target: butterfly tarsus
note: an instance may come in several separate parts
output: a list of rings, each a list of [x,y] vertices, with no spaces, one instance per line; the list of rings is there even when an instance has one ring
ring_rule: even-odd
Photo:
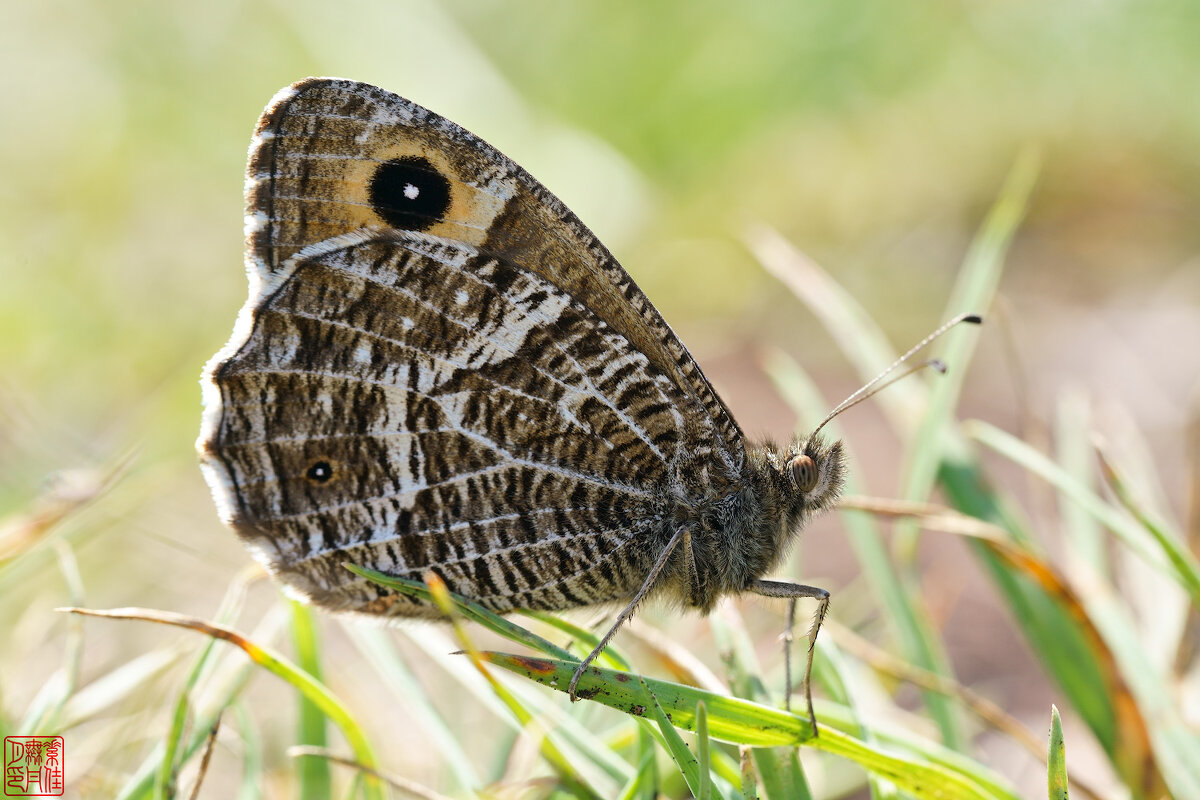
[[[600,654],[625,621],[631,617],[639,604],[647,595],[657,581],[674,551],[688,532],[688,527],[680,527],[675,532],[660,555],[633,599],[625,606],[603,637],[576,669],[569,684],[568,691],[569,698],[573,702],[579,699],[577,695],[577,685],[582,675]]]
[[[818,728],[812,701],[811,675],[817,635],[827,613],[830,603],[830,593],[823,588],[785,582],[765,580],[756,580],[749,585],[748,590],[762,596],[789,600],[786,621],[786,628],[782,638],[784,649],[785,683],[785,708],[790,711],[790,700],[792,691],[791,650],[797,601],[802,598],[810,598],[819,601],[808,635],[809,644],[804,675],[804,683],[808,714],[814,737],[818,735]]]

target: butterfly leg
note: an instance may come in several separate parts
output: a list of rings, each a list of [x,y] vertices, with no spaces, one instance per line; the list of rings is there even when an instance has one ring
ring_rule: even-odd
[[[762,596],[788,599],[787,629],[784,636],[785,680],[785,703],[789,711],[792,685],[790,652],[797,599],[812,598],[819,602],[808,636],[809,643],[804,677],[807,705],[814,736],[817,734],[817,725],[812,702],[811,675],[816,637],[827,613],[830,602],[830,593],[824,589],[805,585],[765,580],[756,580],[749,585],[748,590]]]
[[[569,697],[573,701],[577,700],[576,691],[577,683],[584,672],[599,655],[624,622],[631,616],[653,586],[664,569],[675,549],[688,532],[689,528],[681,527],[674,534],[653,566],[642,585],[634,597],[620,613],[615,621],[597,645],[579,665],[573,675],[568,688]]]

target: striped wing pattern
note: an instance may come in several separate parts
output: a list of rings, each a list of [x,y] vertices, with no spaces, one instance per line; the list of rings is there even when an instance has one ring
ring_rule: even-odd
[[[700,462],[736,480],[741,468],[740,433],[687,352],[626,274],[575,218],[521,169],[452,123],[376,88],[342,81],[315,81],[278,98],[265,114],[251,153],[247,221],[251,295],[230,343],[208,366],[205,421],[199,444],[204,468],[224,517],[291,589],[325,607],[385,614],[426,614],[421,604],[356,578],[341,565],[348,561],[417,580],[432,569],[456,591],[495,609],[556,609],[631,598],[673,532],[672,507],[687,496],[680,475]],[[428,218],[382,210],[372,178],[384,164],[402,162],[447,178],[447,206]]]

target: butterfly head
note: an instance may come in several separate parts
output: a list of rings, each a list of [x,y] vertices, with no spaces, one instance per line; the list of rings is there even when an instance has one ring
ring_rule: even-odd
[[[839,497],[843,485],[845,466],[845,458],[842,443],[838,440],[828,443],[822,437],[814,435],[805,440],[797,440],[788,450],[781,469],[783,481],[789,489],[785,494],[788,498],[788,521],[793,524],[800,523],[812,514],[830,508]]]
[[[796,439],[786,447],[764,440],[748,450],[752,490],[738,496],[745,501],[741,514],[731,515],[739,524],[727,526],[734,535],[727,538],[737,545],[726,550],[729,573],[723,580],[724,586],[742,588],[776,568],[797,539],[798,533],[813,516],[833,506],[841,493],[846,469],[844,449],[840,440],[828,441],[816,434],[804,439]]]

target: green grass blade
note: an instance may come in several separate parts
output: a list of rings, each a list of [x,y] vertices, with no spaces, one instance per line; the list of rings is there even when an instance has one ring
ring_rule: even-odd
[[[944,769],[962,779],[974,792],[997,798],[1017,798],[1016,790],[1010,782],[970,757],[941,743],[915,735],[911,729],[885,722],[876,722],[872,726],[873,743],[861,741],[864,746],[892,755],[902,754],[920,764]],[[853,728],[856,722],[849,708],[823,703],[821,717],[840,732]],[[887,770],[879,770],[876,776],[883,781],[893,777]],[[909,785],[894,781],[896,791],[908,789]],[[821,740],[826,731],[822,727]]]
[[[696,715],[696,743],[697,747],[696,758],[699,774],[707,777],[711,771],[707,722],[707,712],[703,700],[697,704]],[[696,800],[710,800],[712,793],[712,786],[710,780],[700,780],[697,787]]]
[[[263,758],[261,741],[245,702],[239,701],[232,705],[242,745],[242,758],[243,768],[242,779],[238,794],[238,800],[256,800],[261,794],[260,788],[263,778]]]
[[[1126,602],[1117,595],[1115,589],[1095,574],[1080,597],[1087,615],[1135,702],[1112,706],[1112,688],[1091,684],[1086,697],[1077,696],[1086,673],[1079,672],[1097,661],[1098,655],[1069,664],[1054,674],[1096,734],[1123,780],[1130,786],[1159,786],[1163,780],[1177,796],[1200,795],[1200,742],[1185,728],[1169,688],[1172,682],[1148,656],[1140,641],[1139,632]],[[987,424],[974,421],[967,427],[972,437],[1052,484],[1066,501],[1074,503],[1117,536],[1133,552],[1187,589],[1188,565],[1161,557],[1139,524],[1113,508],[1072,475],[1023,442]],[[1064,639],[1050,643],[1054,654],[1063,654]],[[1155,758],[1146,758],[1142,744],[1148,738]],[[1107,720],[1095,716],[1100,703],[1106,703]],[[1023,621],[1023,627],[1039,622],[1040,616]]]
[[[976,800],[1017,800],[1017,796],[1009,790],[998,794],[993,786],[987,786],[947,764],[925,764],[889,757],[884,751],[870,747],[866,743],[832,730],[823,730],[821,736],[823,750],[861,764],[878,777],[889,780],[900,790],[914,793],[921,797],[957,798]],[[969,765],[969,770],[974,772],[974,765]]]
[[[457,637],[470,661],[489,684],[493,692],[510,711],[523,729],[529,729],[539,736],[539,750],[544,760],[555,771],[564,789],[578,797],[597,797],[610,796],[615,792],[595,779],[599,777],[605,783],[609,776],[585,776],[580,768],[593,762],[586,757],[586,752],[570,752],[574,748],[564,747],[564,741],[555,729],[544,726],[535,709],[488,670],[486,663],[468,635],[457,612],[463,601],[451,593],[441,579],[431,575],[427,580],[432,600],[447,616]],[[621,783],[628,780],[629,774],[616,776]],[[606,788],[610,791],[599,791]]]
[[[255,664],[285,681],[302,693],[339,727],[354,752],[356,761],[375,768],[377,761],[373,749],[354,717],[334,694],[324,685],[274,649],[256,642],[228,627],[203,620],[169,612],[134,609],[117,609],[102,611],[86,609],[65,609],[75,613],[113,619],[128,619],[157,622],[203,633],[209,636],[227,641],[245,652]],[[364,782],[365,796],[374,800],[383,800],[383,787],[376,778],[366,778]],[[208,728],[197,728],[206,734]]]
[[[1063,392],[1057,404],[1055,426],[1055,458],[1064,470],[1083,486],[1090,488],[1094,485],[1095,461],[1090,439],[1092,414],[1091,405],[1085,396],[1078,392]],[[1067,570],[1075,560],[1082,561],[1095,574],[1107,578],[1111,572],[1107,542],[1096,520],[1076,503],[1060,504],[1059,513],[1063,523],[1065,536],[1072,555],[1067,561]]]
[[[811,800],[812,796],[807,780],[799,761],[797,749],[790,747],[780,747],[766,748],[758,747],[753,749],[754,762],[761,778],[762,793],[767,800]]]
[[[145,686],[174,665],[181,656],[180,648],[172,646],[149,651],[127,661],[77,690],[66,702],[62,716],[63,729],[69,729],[96,717],[143,691]]]
[[[638,760],[637,771],[622,790],[617,800],[655,800],[658,795],[658,783],[656,739],[641,724],[636,727]]]
[[[153,795],[158,798],[166,798],[175,794],[175,782],[178,768],[177,757],[180,744],[184,735],[190,708],[190,693],[196,682],[204,665],[215,647],[215,641],[209,641],[206,645],[185,682],[185,687],[178,698],[168,731],[164,741],[165,748]]]
[[[513,641],[556,658],[569,659],[574,658],[568,651],[487,609],[469,598],[450,592],[456,606],[464,616]],[[390,589],[433,603],[433,597],[428,586],[421,582],[393,576],[357,565],[346,563],[345,567],[352,572]]]
[[[547,735],[548,746],[552,748],[550,758],[569,780],[579,779],[579,787],[595,782],[595,777],[585,781],[574,773],[572,764],[586,762],[594,764],[602,770],[606,778],[626,783],[630,778],[633,768],[574,721],[564,718]],[[448,592],[456,608],[466,617],[515,642],[555,657],[578,661],[568,651],[500,616],[467,598]],[[522,727],[541,717],[559,715],[556,709],[545,708],[535,713],[529,705],[536,700],[493,682],[492,689],[515,716]],[[396,590],[433,602],[433,598],[428,586],[419,582],[396,578],[356,566],[346,565],[353,571]],[[586,639],[593,635],[559,620],[555,626]],[[564,755],[568,749],[572,752],[571,758]],[[615,653],[611,658],[620,659]]]
[[[724,696],[689,686],[642,677],[675,725],[694,732],[696,704],[703,701],[707,706],[710,736],[720,741],[766,747],[810,743],[812,736],[807,718],[738,698]],[[588,669],[579,680],[578,693],[581,698],[591,699],[637,717],[646,717],[649,698],[640,688],[637,675],[594,667]],[[491,652],[480,653],[483,659],[564,693],[574,669],[571,662]]]
[[[226,707],[234,702],[249,682],[254,673],[254,664],[247,661],[236,667],[231,677],[217,694],[218,699],[209,710],[197,716],[191,737],[186,746],[181,749],[180,761],[185,762],[198,752],[205,743],[208,731]],[[116,795],[116,800],[148,800],[155,797],[155,783],[164,759],[165,747],[161,744],[155,748],[130,777]]]
[[[1174,570],[1178,581],[1189,594],[1194,607],[1200,608],[1200,563],[1183,542],[1179,533],[1167,529],[1164,523],[1157,520],[1134,498],[1122,473],[1106,455],[1103,449],[1098,447],[1096,451],[1107,483],[1123,506],[1152,538],[1164,554]]]
[[[1065,747],[1060,716],[1057,708],[1052,705],[1052,711],[1047,763],[1048,779],[1048,800],[1068,800],[1068,785],[1065,754]]]
[[[1138,625],[1125,602],[1110,585],[1095,581],[1083,596],[1089,617],[1094,621],[1115,659],[1135,701],[1139,723],[1138,730],[1126,731],[1123,744],[1115,749],[1114,765],[1129,785],[1154,786],[1164,780],[1175,797],[1200,797],[1200,742],[1181,716],[1172,682],[1149,656],[1140,640]],[[1148,736],[1155,758],[1153,762],[1137,757],[1139,740]]]
[[[211,670],[217,658],[217,640],[209,639],[201,650],[186,678],[175,707],[170,726],[164,740],[164,753],[155,788],[155,797],[168,797],[175,793],[175,779],[182,762],[177,762],[177,754],[184,735],[185,727],[192,710],[192,695],[203,676]],[[243,576],[239,576],[229,587],[215,617],[218,622],[227,623],[235,618],[243,605],[246,584]]]
[[[559,702],[557,697],[525,682],[505,682],[506,688],[539,722],[547,727],[564,753],[579,762],[585,761],[598,767],[604,774],[592,781],[611,780],[621,785],[629,781],[635,769],[594,732]],[[511,728],[514,733],[520,733],[524,728],[506,705],[497,699],[491,685],[471,662],[460,653],[450,652],[459,648],[438,629],[431,626],[406,633],[409,640],[422,650],[430,662],[462,684],[473,696],[475,701]]]
[[[753,643],[735,606],[731,604],[723,604],[708,619],[719,651],[726,654],[725,662],[728,682],[736,696],[752,700],[770,699],[771,695],[765,684]],[[794,798],[805,800],[810,796],[807,780],[794,747],[756,747],[751,751],[753,762],[761,777],[762,791],[766,798]]]
[[[1123,694],[1114,664],[1101,638],[1087,617],[1077,615],[1079,605],[1062,596],[1061,579],[1050,587],[1044,582],[1054,576],[1022,569],[1001,557],[986,543],[972,540],[969,545],[1001,592],[1030,648],[1066,694],[1112,758],[1119,750],[1124,728],[1141,727],[1140,719],[1123,719],[1114,698]],[[1005,528],[1014,543],[1027,543],[1032,539],[1023,523],[1019,521],[980,473],[975,463],[963,454],[952,454],[944,463],[940,480],[952,506],[966,514]]]
[[[317,629],[311,610],[297,601],[290,600],[292,640],[298,666],[318,681],[322,681],[322,673]],[[295,759],[298,784],[298,796],[303,800],[321,800],[332,795],[332,778],[329,760],[322,758],[306,758]],[[323,749],[327,747],[326,717],[315,703],[308,699],[302,691],[297,691],[297,745]]]
[[[997,428],[981,421],[971,421],[966,429],[971,437],[1044,479],[1112,532],[1128,547],[1148,564],[1157,568],[1180,584],[1190,594],[1193,605],[1200,606],[1200,566],[1190,552],[1176,546],[1175,540],[1161,531],[1154,541],[1161,549],[1156,549],[1142,526],[1120,513],[1074,477],[1027,444]]]
[[[534,619],[571,636],[575,647],[586,656],[600,642],[600,637],[589,630],[552,614],[538,611],[523,611],[521,615]],[[605,648],[597,658],[597,662],[603,662],[616,669],[632,670],[631,664],[611,642]]]
[[[448,767],[459,796],[474,796],[476,788],[483,785],[471,759],[462,747],[451,726],[430,700],[424,689],[408,669],[394,643],[381,628],[348,622],[341,627],[380,678],[380,683],[387,688],[396,702],[402,705],[405,715],[442,756],[442,761]]]
[[[710,766],[715,785],[729,788],[727,792],[721,796],[740,796],[742,790],[740,765],[736,759],[730,754],[726,748],[717,747],[709,749]]]
[[[866,714],[859,702],[859,693],[865,697],[882,694],[877,684],[870,683],[873,692],[863,691],[871,673],[850,668],[848,660],[839,646],[837,639],[831,636],[825,640],[814,662],[814,675],[821,675],[821,684],[829,688],[825,690],[837,703],[845,707],[855,721],[855,725],[847,725],[846,729],[855,733],[864,741],[874,746],[879,744],[872,728],[866,723]],[[873,800],[890,800],[897,796],[896,787],[870,773],[868,780]]]
[[[651,704],[661,710],[672,726],[695,731],[695,709],[702,700],[707,708],[710,737],[723,741],[765,747],[801,744],[852,760],[866,769],[894,782],[902,790],[923,792],[925,796],[979,800],[1015,796],[1008,792],[997,793],[992,786],[980,782],[972,773],[986,774],[985,770],[958,756],[957,763],[968,767],[967,772],[955,766],[953,755],[947,755],[945,764],[928,764],[904,758],[849,736],[825,724],[819,737],[813,738],[807,718],[737,698],[727,697],[686,686],[591,667],[579,681],[579,695],[638,717],[655,716]],[[550,687],[566,687],[575,668],[575,663],[489,652],[479,654],[485,660]]]
[[[704,794],[711,795],[712,790],[711,779],[706,769],[702,769],[699,761],[679,735],[671,718],[665,713],[654,692],[647,685],[644,679],[639,678],[638,682],[643,690],[640,696],[649,699],[644,708],[656,722],[668,752],[679,769],[693,796],[699,798]]]
[[[733,695],[751,700],[763,700],[771,697],[763,677],[754,644],[746,630],[744,622],[735,604],[720,604],[708,618],[709,626],[718,650],[724,655],[725,677]]]

